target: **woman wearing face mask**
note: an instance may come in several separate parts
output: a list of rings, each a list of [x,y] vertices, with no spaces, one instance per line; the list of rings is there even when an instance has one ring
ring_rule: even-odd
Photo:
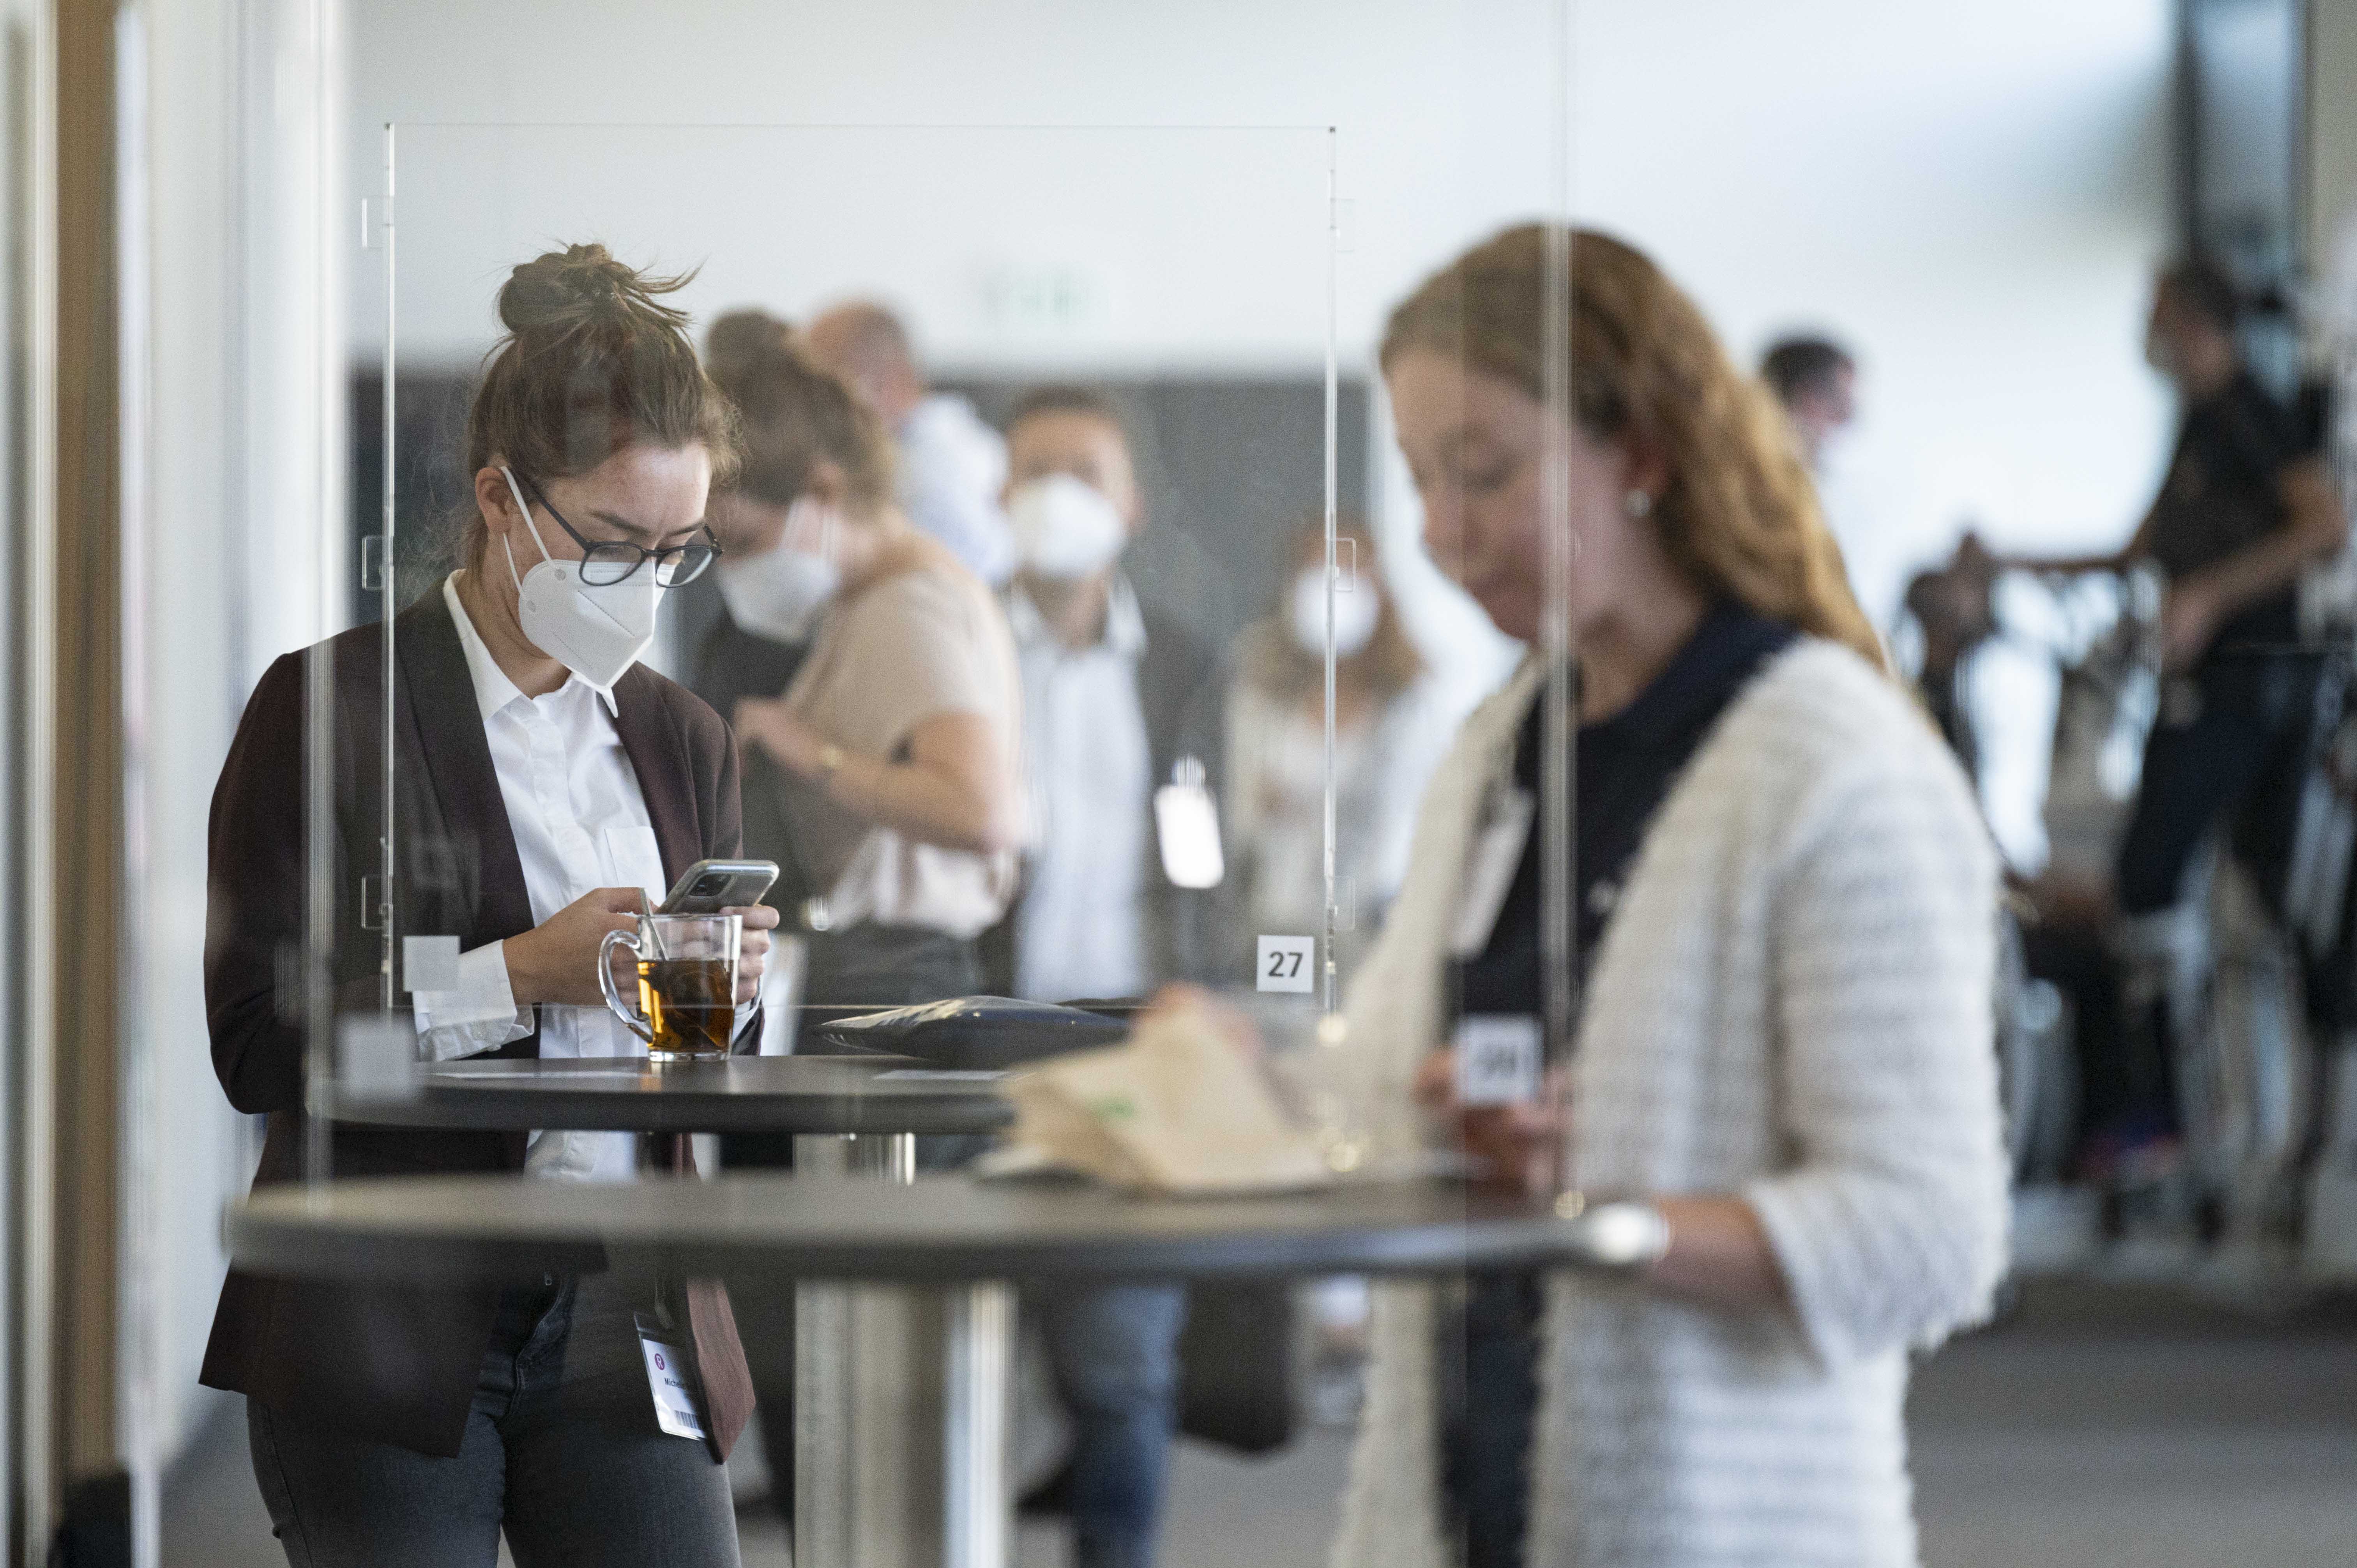
[[[737,478],[714,496],[713,526],[730,554],[721,584],[737,624],[776,641],[809,647],[784,692],[741,697],[733,716],[747,756],[747,851],[779,860],[785,871],[772,897],[808,930],[810,1003],[889,1005],[968,993],[980,983],[974,939],[1001,918],[1013,890],[1023,822],[1017,774],[1020,695],[1010,639],[992,595],[947,550],[909,526],[894,499],[888,442],[873,414],[804,350],[782,321],[742,311],[717,323],[708,349],[713,375],[739,410],[746,456]]]
[[[488,361],[468,417],[465,459],[473,482],[457,569],[396,621],[396,844],[405,856],[388,896],[404,930],[457,936],[457,988],[404,995],[423,1052],[435,1058],[644,1056],[600,997],[599,943],[699,858],[740,854],[737,766],[726,725],[705,704],[639,664],[664,593],[710,564],[706,489],[736,459],[730,416],[664,295],[678,284],[642,276],[589,244],[518,266],[499,296],[507,336]],[[611,1271],[493,1292],[229,1276],[204,1363],[204,1382],[246,1394],[255,1475],[291,1564],[491,1565],[504,1532],[518,1564],[736,1564],[738,1553],[723,1459],[749,1412],[749,1384],[725,1294]],[[213,800],[207,986],[213,1061],[232,1104],[270,1119],[257,1184],[296,1179],[304,1139],[304,1002],[282,991],[306,927],[307,669],[324,660],[333,682],[339,878],[377,864],[385,761],[382,650],[371,626],[276,661],[255,689]],[[337,1176],[512,1170],[548,1179],[630,1179],[640,1167],[638,1140],[625,1133],[413,1133],[331,1128]],[[662,1313],[693,1341],[703,1375],[709,1444],[658,1431],[633,1317]],[[342,1012],[377,1006],[380,938],[344,909],[330,977]],[[747,909],[739,1004],[753,998],[775,911]]]
[[[1324,659],[1328,621],[1323,521],[1312,517],[1296,532],[1278,602],[1239,639],[1228,703],[1228,811],[1238,876],[1251,916],[1238,927],[1244,933],[1322,930],[1324,904]],[[1363,521],[1346,518],[1338,526],[1338,558],[1344,571],[1332,602],[1336,668],[1336,879],[1344,909],[1341,963],[1349,974],[1404,875],[1415,808],[1426,778],[1448,744],[1448,718],[1400,620]]]
[[[1429,550],[1510,637],[1540,637],[1550,526],[1569,529],[1568,631],[1577,660],[1573,811],[1567,834],[1527,830],[1543,775],[1543,656],[1469,718],[1425,796],[1406,879],[1348,1003],[1348,1041],[1378,1160],[1454,1144],[1507,1187],[1631,1198],[1657,1251],[1631,1278],[1475,1274],[1452,1311],[1429,1286],[1381,1286],[1374,1368],[1334,1563],[1361,1568],[1810,1563],[1903,1568],[1917,1562],[1901,1426],[1909,1354],[1983,1313],[2004,1262],[2007,1205],[1990,1026],[1996,867],[1971,794],[1933,730],[1886,673],[1778,415],[1728,360],[1697,309],[1639,252],[1593,231],[1570,236],[1564,337],[1546,341],[1549,238],[1536,225],[1505,231],[1435,275],[1393,314],[1380,355],[1401,444],[1424,501]],[[1546,854],[1566,853],[1578,998],[1574,1036],[1554,1071],[1463,1081],[1451,1043],[1462,1020],[1539,1044],[1548,976],[1539,925]],[[1568,410],[1544,402],[1549,349],[1568,358]],[[1563,454],[1564,522],[1548,505],[1550,453]]]

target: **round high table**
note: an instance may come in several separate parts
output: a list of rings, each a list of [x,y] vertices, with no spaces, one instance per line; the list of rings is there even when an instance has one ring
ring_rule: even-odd
[[[916,1177],[916,1137],[995,1133],[1014,1120],[997,1072],[939,1070],[898,1056],[792,1056],[655,1065],[643,1058],[475,1058],[401,1069],[369,1081],[339,1083],[328,1098],[328,1114],[339,1122],[395,1127],[503,1131],[560,1129],[655,1133],[762,1133],[791,1134],[797,1172],[867,1180],[845,1185],[866,1199]],[[908,1551],[867,1553],[874,1563],[940,1564],[942,1556],[920,1543],[957,1534],[949,1519],[907,1506],[907,1498],[965,1503],[938,1484],[942,1475],[961,1473],[963,1454],[995,1444],[974,1424],[1001,1419],[1013,1364],[1014,1300],[1006,1284],[978,1279],[952,1287],[885,1287],[773,1281],[791,1300],[797,1518],[837,1519],[842,1541],[905,1541]],[[674,1200],[708,1184],[662,1180],[631,1187],[533,1182],[521,1187],[526,1202],[568,1194],[597,1207]],[[776,1331],[748,1352],[761,1357],[784,1332],[776,1314],[740,1292],[755,1336],[767,1316]],[[594,1257],[543,1268],[544,1273],[597,1266]],[[515,1187],[501,1184],[499,1208],[517,1200]],[[674,1154],[673,1169],[693,1168]]]
[[[999,1073],[935,1071],[910,1058],[889,1057],[741,1057],[656,1066],[642,1058],[467,1058],[426,1066],[391,1082],[338,1089],[329,1101],[329,1116],[337,1122],[400,1127],[505,1131],[552,1128],[656,1133],[779,1133],[814,1137],[900,1137],[996,1132],[1012,1122],[1013,1110],[998,1093]]]
[[[267,1273],[364,1280],[497,1282],[626,1262],[760,1289],[834,1290],[847,1361],[823,1372],[855,1390],[874,1371],[891,1379],[889,1347],[911,1342],[902,1326],[886,1324],[878,1359],[859,1337],[870,1291],[957,1302],[978,1287],[992,1292],[988,1311],[945,1312],[941,1325],[951,1370],[940,1472],[892,1477],[926,1490],[894,1494],[854,1465],[823,1491],[797,1486],[796,1560],[801,1568],[1006,1567],[1012,1557],[1011,1487],[1006,1466],[1009,1284],[1036,1282],[1370,1273],[1436,1273],[1512,1266],[1631,1267],[1645,1260],[1654,1231],[1626,1205],[1586,1206],[1576,1195],[1544,1207],[1483,1197],[1441,1183],[1366,1184],[1296,1196],[1208,1199],[1140,1199],[1076,1184],[927,1177],[899,1187],[800,1175],[604,1188],[479,1176],[356,1181],[260,1192],[228,1213],[227,1240],[239,1266]],[[798,1417],[798,1453],[860,1455],[861,1400],[822,1400],[823,1416],[848,1412],[850,1425],[831,1431]]]

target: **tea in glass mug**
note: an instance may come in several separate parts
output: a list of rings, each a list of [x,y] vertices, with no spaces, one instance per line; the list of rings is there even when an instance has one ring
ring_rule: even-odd
[[[609,932],[600,948],[600,982],[609,1008],[647,1045],[651,1060],[666,1062],[719,1058],[727,1055],[735,1020],[735,988],[742,931],[741,917],[734,914],[656,914],[640,918],[638,929]],[[638,1009],[626,1005],[614,980],[611,956],[616,947],[629,948],[636,958]]]

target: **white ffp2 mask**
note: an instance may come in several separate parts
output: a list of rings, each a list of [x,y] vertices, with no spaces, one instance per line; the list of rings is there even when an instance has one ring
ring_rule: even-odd
[[[734,563],[724,557],[718,585],[731,617],[740,628],[757,635],[790,644],[807,639],[820,613],[841,589],[842,575],[833,557],[834,516],[821,513],[818,553],[788,542]],[[812,532],[800,515],[816,505],[806,499],[793,503],[784,532],[788,540],[801,539]]]
[[[527,639],[596,689],[606,692],[638,660],[653,639],[659,605],[664,591],[651,564],[645,563],[620,583],[596,586],[581,582],[581,562],[551,557],[512,471],[502,466],[501,472],[544,559],[519,576],[511,547],[504,535],[502,544],[519,593],[521,627]]]
[[[1348,658],[1361,651],[1373,637],[1381,609],[1372,583],[1347,580],[1337,584],[1333,602],[1334,647],[1338,658]],[[1288,596],[1286,620],[1291,636],[1300,650],[1317,656],[1324,651],[1327,625],[1326,573],[1321,566],[1299,572]]]
[[[1007,498],[1006,514],[1022,564],[1044,577],[1066,581],[1085,577],[1114,561],[1126,542],[1127,527],[1119,510],[1107,497],[1084,481],[1067,474],[1052,474],[1025,482]]]

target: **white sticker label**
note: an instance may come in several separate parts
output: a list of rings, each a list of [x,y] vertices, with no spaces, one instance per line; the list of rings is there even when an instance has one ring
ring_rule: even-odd
[[[684,1359],[678,1348],[640,1334],[640,1342],[651,1390],[656,1418],[662,1431],[672,1435],[700,1440],[707,1435],[695,1407],[694,1390],[687,1380]]]
[[[404,983],[411,993],[457,991],[459,985],[459,940],[454,936],[407,936],[403,939]]]
[[[342,1093],[379,1098],[404,1098],[414,1092],[417,1087],[419,1038],[414,1021],[401,1014],[350,1014],[338,1020],[334,1067],[339,1089]]]
[[[1472,1015],[1460,1019],[1455,1036],[1458,1099],[1469,1107],[1524,1102],[1534,1098],[1539,1088],[1542,1036],[1539,1019],[1531,1015]]]
[[[1316,938],[1312,937],[1261,935],[1257,938],[1256,984],[1257,991],[1306,993],[1314,990]]]

